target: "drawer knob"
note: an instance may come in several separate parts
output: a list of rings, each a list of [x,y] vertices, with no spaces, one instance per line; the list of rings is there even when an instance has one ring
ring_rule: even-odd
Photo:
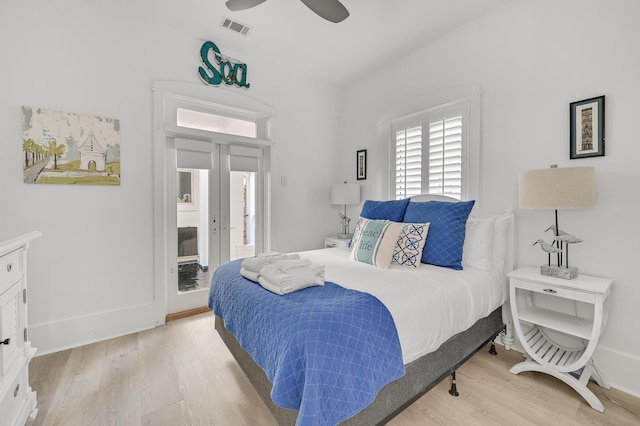
[[[10,338],[7,338],[5,339],[1,341],[0,340],[0,345],[9,345],[10,343]]]
[[[14,397],[17,397],[19,390],[20,384],[17,384],[17,385],[14,391]]]
[[[12,263],[8,263],[10,264],[7,264],[7,272],[11,272],[12,268]]]
[[[556,290],[547,288],[548,289],[543,289],[543,291],[550,294],[554,294],[558,292]]]

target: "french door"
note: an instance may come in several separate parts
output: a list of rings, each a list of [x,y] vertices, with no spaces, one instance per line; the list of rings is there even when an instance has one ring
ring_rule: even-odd
[[[261,198],[261,150],[257,149],[181,138],[171,138],[175,149],[175,179],[168,189],[176,203],[169,216],[170,223],[175,223],[175,231],[169,245],[169,258],[176,261],[170,269],[167,299],[168,314],[206,306],[212,273],[221,263],[255,255],[263,246],[260,236],[263,230],[258,203]]]
[[[273,109],[248,97],[225,91],[206,92],[199,86],[183,83],[154,81],[154,274],[156,278],[153,289],[158,311],[166,315],[206,306],[211,276],[220,263],[270,250],[270,132]]]
[[[168,222],[174,224],[169,241],[168,256],[172,264],[169,271],[167,298],[167,313],[175,313],[206,306],[211,274],[220,263],[227,261],[229,257],[222,249],[224,240],[229,234],[222,228],[223,206],[228,205],[220,198],[228,196],[229,191],[221,190],[223,182],[229,182],[229,170],[221,170],[221,148],[219,144],[172,137],[176,155],[174,165],[175,179],[171,179],[167,186],[168,192],[175,195],[171,199],[176,200],[168,215]]]

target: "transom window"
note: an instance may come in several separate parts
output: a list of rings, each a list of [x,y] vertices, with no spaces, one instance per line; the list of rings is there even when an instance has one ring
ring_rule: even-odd
[[[182,108],[177,108],[176,112],[177,116],[177,126],[196,129],[252,138],[257,138],[257,125],[255,121],[208,113]]]

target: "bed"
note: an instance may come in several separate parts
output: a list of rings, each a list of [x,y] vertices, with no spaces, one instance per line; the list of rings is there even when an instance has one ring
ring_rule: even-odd
[[[354,261],[351,250],[334,248],[300,252],[301,257],[325,266],[327,285],[299,291],[295,297],[311,296],[313,300],[332,291],[356,292],[347,294],[365,294],[380,302],[383,310],[387,310],[396,329],[403,372],[381,378],[375,391],[357,403],[363,406],[339,421],[342,425],[384,424],[446,377],[450,375],[477,351],[504,330],[502,307],[507,299],[507,273],[513,269],[513,214],[491,215],[482,214],[476,207],[464,216],[463,231],[464,254],[460,269],[418,262],[419,267],[409,267],[405,264],[392,264],[383,269],[367,263]],[[260,355],[261,344],[254,343],[246,332],[239,331],[237,323],[245,322],[227,314],[238,305],[254,304],[248,307],[249,311],[259,310],[262,295],[269,294],[265,299],[283,299],[237,277],[238,261],[218,267],[211,286],[210,304],[215,314],[215,328],[280,425],[309,424],[336,424],[334,420],[319,420],[307,409],[283,408],[282,398],[275,394],[283,388],[275,370],[265,367],[265,361],[275,350],[270,349]],[[417,221],[418,216],[409,217],[409,210],[416,206],[441,204],[449,208],[455,200],[436,196],[417,196],[407,201],[401,218],[408,222]],[[427,243],[419,249],[427,253],[429,238],[448,237],[449,228],[435,225],[440,219],[436,213],[427,234]],[[366,201],[362,215],[376,221],[381,214],[383,219],[393,220],[384,209],[387,205],[377,204],[371,209]],[[232,293],[243,285],[253,292],[253,299],[243,293],[241,302],[224,302],[220,292]],[[385,357],[365,361],[382,366],[385,373],[397,370],[397,361]],[[338,397],[348,401],[351,390]],[[393,347],[393,342],[381,344],[378,340],[377,346]],[[263,318],[249,327],[256,329]],[[265,304],[265,310],[281,310],[272,307]],[[279,398],[277,405],[272,398]],[[297,366],[302,371],[306,366]]]

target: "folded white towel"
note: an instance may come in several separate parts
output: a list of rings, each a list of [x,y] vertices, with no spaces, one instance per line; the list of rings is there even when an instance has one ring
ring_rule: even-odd
[[[277,263],[263,267],[260,272],[259,283],[269,290],[279,294],[284,294],[312,286],[324,285],[324,266],[310,263],[306,266],[291,267],[290,263],[275,262]],[[273,291],[270,287],[278,287],[279,291]],[[283,269],[289,267],[288,272],[283,272]]]
[[[249,257],[251,258],[246,258],[242,261],[241,266],[245,269],[254,272],[258,273],[264,267],[272,263],[270,259],[265,257]]]
[[[300,259],[299,254],[272,254],[274,253],[268,254],[261,253],[255,257],[246,258],[242,261],[241,266],[246,269],[255,272],[259,272],[263,267],[278,261],[289,260],[296,260]]]
[[[281,271],[286,273],[290,270],[300,268],[308,267],[313,263],[307,259],[300,259],[296,260],[280,260],[275,263]]]
[[[271,282],[264,277],[260,276],[258,281],[261,286],[267,290],[280,295],[291,293],[291,292],[314,286],[324,285],[324,281],[323,284],[311,283],[304,285],[295,286],[291,285],[285,286],[278,285]]]
[[[324,280],[325,274],[323,265],[312,264],[308,267],[291,269],[288,270],[287,274],[291,277],[293,286],[296,287],[300,285],[304,285],[308,283],[314,283],[317,285],[324,285]]]
[[[252,281],[257,282],[260,274],[257,272],[252,271],[245,268],[241,268],[240,270],[240,274],[244,277]]]
[[[281,286],[277,285],[271,283],[263,277],[259,277],[259,283],[262,287],[271,292],[276,294],[283,295],[288,293],[288,291],[285,291],[285,288]]]

